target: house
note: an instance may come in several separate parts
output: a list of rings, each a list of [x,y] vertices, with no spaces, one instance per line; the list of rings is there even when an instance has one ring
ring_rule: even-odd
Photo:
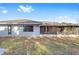
[[[34,21],[26,19],[23,19],[19,20],[12,20],[4,21],[0,21],[0,36],[30,36],[35,35],[48,34],[52,34],[59,35],[57,34],[68,35],[73,34],[78,35],[79,33],[79,25],[78,24],[66,23],[50,22],[42,22]]]

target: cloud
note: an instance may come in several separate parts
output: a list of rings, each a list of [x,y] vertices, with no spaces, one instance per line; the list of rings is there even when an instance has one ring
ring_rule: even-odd
[[[67,19],[69,17],[67,16],[63,16],[63,18]]]
[[[57,21],[61,23],[63,22],[70,23],[77,23],[76,20],[76,18],[71,17],[64,15],[66,16],[58,16],[60,17],[56,18],[56,22]]]
[[[19,8],[17,8],[17,11],[27,13],[25,12],[29,13],[33,11],[35,10],[31,7],[33,6],[27,6],[29,5],[23,6],[24,5],[19,5]]]
[[[70,18],[67,16],[59,16],[58,18],[59,22],[69,22],[67,23],[72,22]]]
[[[69,17],[67,16],[59,16],[58,18],[61,19],[65,19]]]
[[[5,14],[9,11],[6,10],[2,10],[2,13]]]
[[[6,14],[8,11],[5,7],[0,7],[0,13]]]
[[[60,16],[57,18],[61,19],[64,17]]]

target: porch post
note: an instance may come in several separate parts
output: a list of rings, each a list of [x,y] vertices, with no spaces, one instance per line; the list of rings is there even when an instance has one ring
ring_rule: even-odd
[[[57,34],[59,34],[59,27],[57,27]]]
[[[45,28],[45,32],[47,33],[47,25]]]

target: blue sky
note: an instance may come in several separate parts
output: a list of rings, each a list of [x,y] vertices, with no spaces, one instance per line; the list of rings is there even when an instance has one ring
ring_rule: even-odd
[[[55,21],[62,22],[73,22],[74,23],[79,21],[78,18],[79,20],[79,4],[77,3],[0,3],[0,20],[8,20],[23,19],[37,20],[42,21],[54,21],[57,22]]]

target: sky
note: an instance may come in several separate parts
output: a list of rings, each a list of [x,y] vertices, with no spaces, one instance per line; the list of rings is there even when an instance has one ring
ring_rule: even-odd
[[[47,21],[62,22],[67,22],[76,23],[77,22],[78,24],[79,20],[79,4],[77,3],[0,3],[0,18],[1,22],[3,20],[9,20],[24,19],[28,19],[38,21]]]

